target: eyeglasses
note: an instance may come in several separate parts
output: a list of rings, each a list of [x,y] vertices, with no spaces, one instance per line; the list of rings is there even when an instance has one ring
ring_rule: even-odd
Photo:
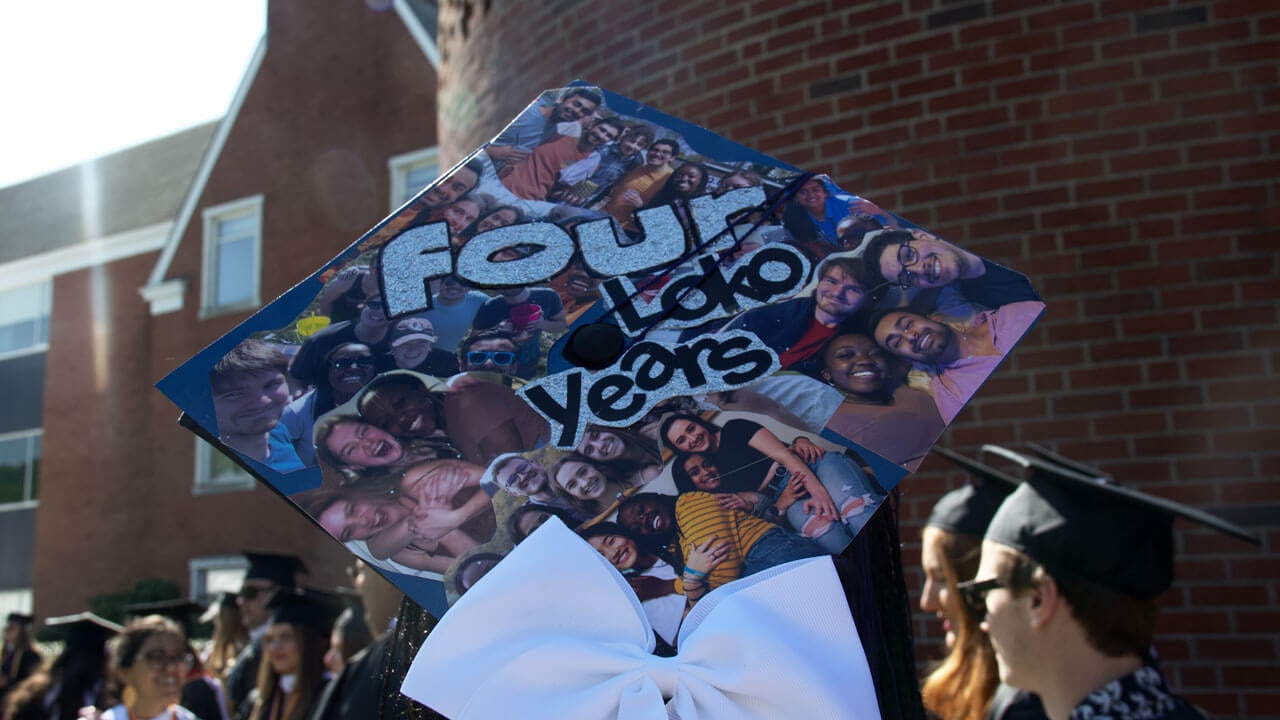
[[[975,619],[980,621],[987,616],[986,597],[987,593],[994,589],[1008,587],[1000,580],[995,578],[981,581],[969,581],[958,583],[956,588],[965,609]]]
[[[918,251],[910,245],[910,240],[904,240],[899,247],[897,255],[899,263],[903,269],[899,272],[897,280],[898,284],[904,288],[914,287],[916,279],[919,275],[915,272],[907,269],[905,269],[919,262],[920,257]]]
[[[483,364],[491,360],[495,366],[502,367],[510,365],[515,359],[515,353],[510,351],[469,351],[465,357],[469,365],[478,366]]]
[[[347,358],[337,359],[332,362],[333,369],[346,369],[360,367],[372,367],[376,364],[374,358],[368,356],[357,358]]]
[[[160,671],[170,666],[177,665],[185,669],[190,668],[194,662],[194,658],[189,654],[182,653],[170,655],[159,651],[152,651],[143,655],[142,658],[149,668],[155,671]]]

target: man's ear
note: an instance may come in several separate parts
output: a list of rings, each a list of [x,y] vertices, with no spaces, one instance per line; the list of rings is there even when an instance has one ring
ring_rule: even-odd
[[[1048,623],[1063,607],[1064,600],[1052,576],[1045,575],[1037,581],[1033,588],[1029,592],[1030,608],[1033,627],[1039,627]]]

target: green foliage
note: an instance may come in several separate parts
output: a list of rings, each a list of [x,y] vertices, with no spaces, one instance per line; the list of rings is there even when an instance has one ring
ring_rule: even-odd
[[[124,607],[135,604],[179,599],[181,597],[180,586],[174,581],[158,578],[147,578],[137,582],[132,590],[121,592],[111,592],[95,594],[90,601],[90,610],[103,618],[122,624],[125,617]]]

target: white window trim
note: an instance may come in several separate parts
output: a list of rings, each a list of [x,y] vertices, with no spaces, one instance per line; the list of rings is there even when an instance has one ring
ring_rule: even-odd
[[[43,434],[43,428],[34,428],[32,429],[24,430],[0,434],[0,441],[4,441],[22,438],[28,438],[38,436],[42,438]],[[10,503],[0,503],[0,512],[29,509],[38,507],[38,498],[36,499]],[[24,491],[24,495],[30,494],[30,488],[29,483],[36,478],[30,477],[25,480],[28,485]]]
[[[257,308],[261,303],[262,240],[262,220],[264,195],[258,194],[253,196],[207,208],[202,211],[203,223],[203,257],[201,278],[202,286],[202,301],[199,315],[201,319]],[[214,274],[218,249],[215,242],[216,223],[224,218],[251,213],[256,220],[255,226],[253,294],[249,300],[233,305],[216,305],[216,287]]]
[[[435,164],[438,169],[438,147],[432,147],[410,152],[391,157],[387,163],[390,176],[390,210],[395,211],[404,204],[398,199],[406,196],[406,179],[408,172],[413,166],[425,163]]]
[[[193,495],[216,494],[252,490],[255,486],[255,479],[246,472],[246,477],[244,481],[215,484],[211,482],[210,474],[212,460],[216,452],[210,444],[197,436],[195,440],[195,467],[193,491]]]
[[[247,570],[249,565],[247,559],[241,555],[226,555],[222,556],[208,556],[189,560],[189,583],[190,599],[196,601],[204,600],[200,595],[209,595],[202,579],[209,570],[230,569],[234,568]]]
[[[51,276],[37,281],[20,285],[0,286],[0,291],[9,291],[42,284],[45,288],[44,297],[46,316],[47,321],[52,321],[52,299],[53,281]],[[51,322],[46,322],[46,336],[44,341],[33,345],[15,350],[0,352],[0,361],[3,361],[28,355],[47,352],[49,346],[47,335]]]

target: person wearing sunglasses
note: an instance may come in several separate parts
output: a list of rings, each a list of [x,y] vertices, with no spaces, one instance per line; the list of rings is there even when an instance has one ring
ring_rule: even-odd
[[[313,333],[303,341],[289,366],[289,375],[304,386],[319,386],[326,382],[330,368],[329,354],[340,345],[354,343],[366,345],[377,358],[388,354],[391,324],[385,313],[382,297],[372,297],[365,301],[361,307],[359,317],[353,321],[336,322]]]
[[[353,342],[340,344],[332,348],[323,358],[325,373],[314,388],[289,404],[281,418],[281,424],[287,429],[290,440],[303,464],[312,468],[317,463],[313,438],[313,427],[318,418],[334,408],[350,400],[375,377],[377,360],[373,350],[368,345]]]
[[[983,534],[999,506],[1016,485],[1017,480],[968,458],[941,448],[935,448],[935,452],[968,470],[975,481],[942,495],[931,511],[921,536],[921,562],[924,580],[919,599],[919,610],[932,614],[942,623],[946,655],[930,667],[921,684],[921,694],[926,709],[934,716],[951,720],[1042,720],[1045,716],[1037,698],[1027,692],[1001,703],[998,712],[991,712],[999,684],[995,655],[988,638],[979,626],[979,619],[967,610],[957,589],[959,583],[973,578],[978,568]]]
[[[472,372],[476,371],[487,372],[509,377],[514,375],[516,364],[516,344],[510,332],[496,328],[474,331],[466,336],[459,345],[458,354],[460,369],[464,372]]]
[[[122,689],[123,702],[105,711],[98,720],[196,720],[192,712],[178,704],[185,675],[193,660],[182,628],[174,621],[159,615],[150,615],[131,621],[112,644],[112,660],[113,672]]]
[[[937,290],[950,286],[955,287],[967,301],[995,309],[1008,303],[1040,299],[1027,277],[956,246],[924,230],[886,229],[878,232],[868,233],[863,257],[866,271],[865,279],[873,288],[886,284],[908,290]]]
[[[244,626],[248,628],[250,641],[228,672],[225,685],[229,708],[237,708],[246,699],[256,683],[262,658],[262,641],[270,616],[268,605],[278,589],[295,587],[297,573],[306,571],[302,561],[295,556],[256,552],[243,553],[249,564],[236,600]]]
[[[1159,597],[1172,586],[1174,575],[1174,519],[1182,518],[1255,545],[1261,543],[1243,529],[1199,510],[1002,448],[986,447],[1028,469],[1027,479],[1000,505],[985,533],[976,578],[957,586],[967,607],[978,617],[995,651],[1001,682],[1039,696],[1050,719],[1091,718],[1178,720],[1206,716],[1170,690],[1152,652]]]

